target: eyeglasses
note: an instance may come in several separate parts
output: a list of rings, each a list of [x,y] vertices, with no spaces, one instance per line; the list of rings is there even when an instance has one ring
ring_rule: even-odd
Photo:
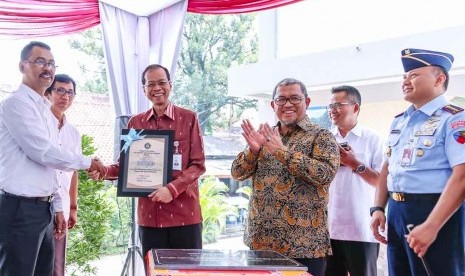
[[[71,89],[67,90],[63,88],[52,88],[52,92],[53,91],[57,92],[60,96],[64,96],[65,94],[68,95],[69,98],[74,98],[76,94],[74,90]]]
[[[335,109],[339,111],[343,106],[355,104],[352,102],[348,102],[344,103],[336,102],[337,103],[330,104],[326,107],[327,111],[332,111],[330,110]]]
[[[48,61],[48,62],[44,59],[40,58],[33,61],[25,61],[27,62],[35,65],[40,68],[43,68],[47,66],[51,67],[52,69],[56,69],[58,67],[55,63],[54,61]]]
[[[155,88],[156,86],[161,87],[163,87],[171,83],[169,82],[171,81],[162,80],[162,81],[150,83],[142,86],[145,88],[150,89],[150,90]]]
[[[297,96],[293,96],[289,98],[283,97],[279,97],[275,99],[274,98],[274,103],[278,105],[279,106],[284,106],[287,102],[288,101],[292,104],[297,105],[295,104],[300,104],[302,102],[303,98]]]

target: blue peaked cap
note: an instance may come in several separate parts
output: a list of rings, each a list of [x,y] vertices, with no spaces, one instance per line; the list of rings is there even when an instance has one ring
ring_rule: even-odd
[[[437,66],[441,67],[447,71],[449,71],[455,58],[450,54],[441,52],[433,51],[418,49],[408,48],[401,51],[402,58],[401,56],[403,66],[406,73],[414,69],[427,66]]]

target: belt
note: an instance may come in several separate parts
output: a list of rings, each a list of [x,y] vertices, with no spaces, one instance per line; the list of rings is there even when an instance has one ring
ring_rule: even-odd
[[[439,198],[441,194],[439,193],[416,194],[408,193],[392,192],[389,192],[389,196],[394,200],[399,202],[403,202],[424,201],[437,201]]]
[[[3,191],[0,190],[0,195],[7,197],[15,198],[20,200],[35,201],[49,202],[49,203],[53,201],[54,195],[47,196],[41,197],[29,197],[21,196],[13,194]]]

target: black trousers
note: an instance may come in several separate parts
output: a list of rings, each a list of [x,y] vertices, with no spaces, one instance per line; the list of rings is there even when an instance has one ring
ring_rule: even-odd
[[[35,200],[13,197],[2,194],[0,196],[0,275],[5,276],[50,276],[53,270],[54,250],[53,228],[51,204],[47,202]]]
[[[306,266],[307,266],[308,272],[313,276],[323,276],[324,274],[325,269],[326,265],[326,258],[322,257],[324,258],[294,258],[294,260],[295,260]]]
[[[422,261],[409,246],[405,237],[408,233],[406,226],[409,224],[418,225],[424,222],[436,205],[436,201],[432,201],[424,200],[399,202],[389,198],[388,227],[388,240],[387,251],[389,276],[407,276],[411,275],[420,276],[427,276],[427,272]],[[439,232],[435,240],[428,249],[423,261],[429,266],[433,275],[448,276],[465,275],[465,204],[463,204],[449,219]]]
[[[202,223],[197,224],[175,227],[157,228],[151,227],[139,226],[139,231],[142,247],[142,251],[144,258],[150,249],[202,249]]]
[[[377,260],[379,253],[379,244],[377,243],[353,241],[349,241],[335,240],[331,239],[331,244],[333,252],[333,255],[328,257],[327,261],[326,276],[345,276],[348,274],[355,276],[377,276]]]

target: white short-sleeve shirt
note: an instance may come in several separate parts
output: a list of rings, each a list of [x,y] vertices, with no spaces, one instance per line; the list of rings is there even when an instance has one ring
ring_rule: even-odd
[[[328,207],[330,238],[338,240],[369,242],[377,242],[374,238],[370,226],[371,218],[368,209],[374,205],[375,188],[370,185],[359,175],[353,172],[351,168],[346,166],[341,166],[330,186]],[[355,153],[357,159],[368,167],[380,172],[383,161],[383,142],[380,136],[372,130],[361,126],[358,124],[343,138],[336,127],[331,130],[339,143],[346,141]]]

